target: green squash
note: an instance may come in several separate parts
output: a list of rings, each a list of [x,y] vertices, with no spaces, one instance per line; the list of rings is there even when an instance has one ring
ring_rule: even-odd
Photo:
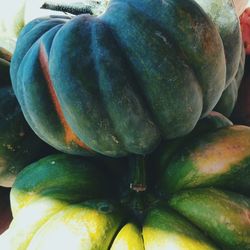
[[[54,152],[54,150],[46,144],[32,131],[24,118],[20,107],[15,96],[11,85],[9,73],[11,54],[3,48],[0,48],[0,186],[11,187],[14,181],[16,176],[19,172],[22,169],[27,165],[43,156],[47,155],[50,152]]]
[[[144,1],[128,0],[111,0],[105,11],[100,16],[80,15],[70,19],[63,16],[34,20],[24,27],[19,37],[11,65],[11,77],[14,89],[28,123],[42,139],[59,150],[72,154],[86,155],[97,152],[109,156],[125,156],[129,154],[146,154],[152,152],[162,139],[172,139],[189,133],[195,126],[198,120],[206,115],[214,108],[226,86],[226,69],[224,47],[217,26],[198,4],[191,0]]]
[[[150,175],[151,183],[142,184],[135,181],[144,175],[140,164],[136,165],[134,177],[130,178],[125,170],[123,174],[114,174],[102,164],[94,165],[93,158],[89,159],[65,154],[50,155],[26,167],[18,176],[11,190],[10,196],[12,212],[14,218],[9,228],[0,238],[0,248],[7,250],[50,250],[54,249],[89,250],[103,250],[107,249],[116,250],[161,250],[165,249],[194,250],[216,249],[247,250],[250,246],[250,199],[249,195],[250,185],[250,127],[231,125],[226,122],[221,127],[208,132],[202,132],[199,137],[190,139],[177,150],[172,152],[171,160],[166,163],[164,167],[160,166],[158,158],[143,170],[154,167],[161,169],[161,175],[155,179]],[[218,116],[210,118],[213,125],[218,124]]]

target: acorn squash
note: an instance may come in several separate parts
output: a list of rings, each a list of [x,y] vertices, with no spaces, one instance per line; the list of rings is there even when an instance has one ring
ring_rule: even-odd
[[[125,156],[129,154],[146,154],[152,152],[162,139],[172,139],[189,133],[195,126],[198,120],[208,114],[216,105],[226,85],[226,68],[224,48],[217,26],[198,4],[191,0],[144,1],[126,0],[111,0],[105,11],[100,16],[80,15],[70,19],[61,16],[34,20],[24,27],[19,37],[11,65],[11,77],[14,89],[28,123],[42,139],[57,149],[67,153],[84,155],[96,152],[109,156]]]
[[[84,249],[103,250],[107,249],[118,250],[124,249],[149,250],[175,249],[192,250],[218,249],[247,250],[250,246],[250,199],[249,195],[250,185],[250,128],[245,126],[230,125],[208,132],[204,132],[198,137],[190,139],[177,150],[172,152],[172,156],[160,167],[161,175],[155,179],[151,176],[152,183],[147,186],[142,183],[137,183],[139,175],[143,176],[142,164],[135,165],[136,174],[130,178],[125,170],[121,175],[114,175],[103,164],[95,165],[90,159],[62,154],[53,155],[44,158],[28,166],[19,174],[11,191],[11,206],[14,218],[9,228],[0,238],[0,248],[7,250],[38,250],[67,249],[76,250]],[[159,168],[159,159],[154,160],[154,168]],[[129,178],[129,182],[120,182]],[[152,164],[144,169],[152,168]],[[163,151],[161,157],[165,157]]]

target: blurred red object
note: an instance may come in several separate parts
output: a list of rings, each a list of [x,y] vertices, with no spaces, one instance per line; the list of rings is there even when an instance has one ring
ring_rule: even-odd
[[[10,207],[10,200],[9,198],[10,188],[8,188],[0,187],[0,234],[2,234],[7,228],[8,230],[9,225],[12,220],[12,215]]]
[[[246,53],[246,54],[250,55],[250,7],[247,7],[241,15],[240,18],[240,22],[242,34],[244,45]]]

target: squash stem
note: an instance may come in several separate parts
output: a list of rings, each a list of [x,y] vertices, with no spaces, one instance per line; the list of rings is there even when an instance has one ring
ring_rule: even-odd
[[[41,8],[51,10],[60,11],[68,13],[75,15],[86,14],[97,16],[103,13],[107,7],[109,1],[107,0],[96,0],[74,1],[52,0],[45,0],[42,5]]]
[[[130,157],[129,162],[130,167],[131,171],[130,188],[131,189],[137,192],[144,192],[146,189],[146,176],[145,161],[145,157],[141,155],[134,155]]]

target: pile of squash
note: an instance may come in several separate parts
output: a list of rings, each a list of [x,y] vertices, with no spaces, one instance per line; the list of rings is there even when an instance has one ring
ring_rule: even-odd
[[[1,80],[0,125],[0,185],[9,187],[0,202],[0,221],[1,217],[1,202],[10,207],[6,222],[0,230],[0,250],[106,250],[161,250],[165,249],[196,250],[220,249],[235,250],[250,250],[250,127],[246,124],[232,123],[239,99],[238,93],[245,75],[246,59],[239,18],[233,0],[114,0],[104,1],[86,0],[80,3],[86,5],[87,13],[76,15],[62,14],[35,18],[23,26],[18,34],[13,55],[5,49],[0,49],[0,76]],[[63,10],[68,7],[67,1],[59,0],[54,2]],[[70,6],[79,9],[79,2]]]

